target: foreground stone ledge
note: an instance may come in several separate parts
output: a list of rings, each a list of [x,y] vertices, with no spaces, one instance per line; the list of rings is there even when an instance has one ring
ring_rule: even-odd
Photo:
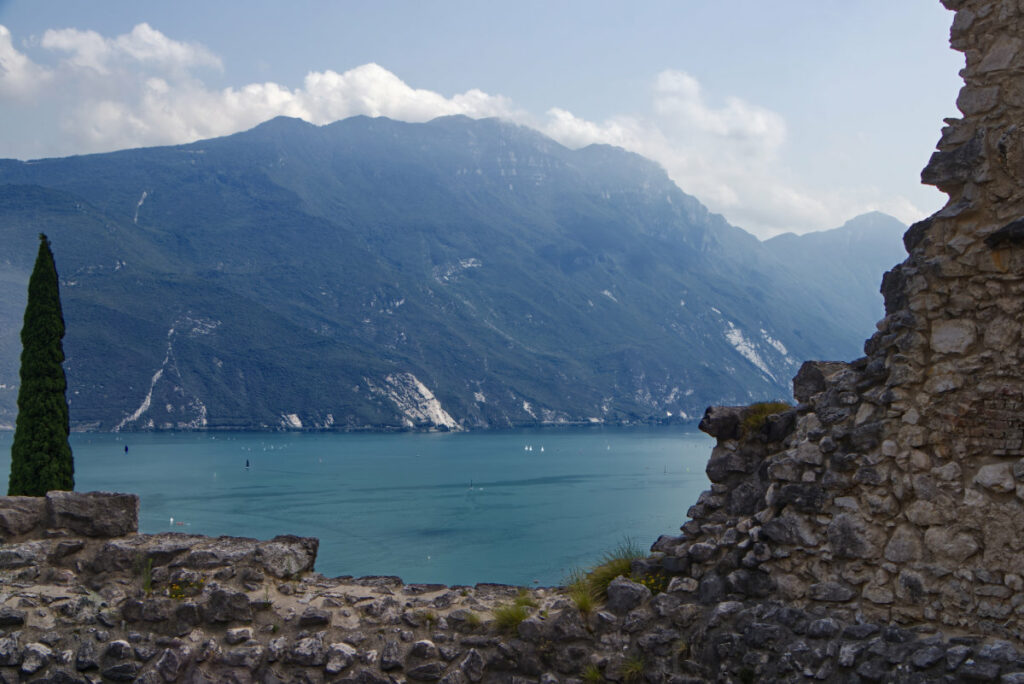
[[[1014,681],[1024,676],[1024,654],[1015,643],[961,633],[945,634],[933,625],[905,626],[860,620],[820,607],[801,608],[770,598],[751,598],[757,582],[728,579],[719,598],[700,589],[707,581],[677,575],[660,593],[622,576],[610,583],[607,602],[582,613],[563,587],[525,589],[497,584],[451,587],[435,584],[405,584],[397,577],[327,578],[313,572],[317,540],[286,535],[268,541],[171,533],[104,538],[65,534],[0,545],[0,682],[30,681],[61,682],[137,681],[142,682],[425,682],[578,683],[599,677],[613,682],[804,681]],[[516,602],[526,605],[525,620],[502,627],[496,616]]]
[[[118,537],[134,533],[138,531],[139,497],[133,494],[98,492],[82,492],[50,491],[43,497],[8,496],[0,498],[0,540],[10,541],[69,533],[91,537]]]

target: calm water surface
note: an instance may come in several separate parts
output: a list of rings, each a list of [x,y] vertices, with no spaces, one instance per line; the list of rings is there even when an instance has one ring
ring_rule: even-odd
[[[76,468],[76,489],[133,492],[141,496],[140,532],[169,531],[268,538],[281,533],[320,538],[316,570],[328,576],[383,574],[400,575],[406,582],[558,584],[574,566],[587,566],[629,536],[645,549],[662,533],[676,534],[688,508],[709,485],[704,470],[713,441],[692,427],[592,428],[449,434],[218,433],[76,434],[71,439]],[[8,475],[12,433],[0,433],[0,474]]]

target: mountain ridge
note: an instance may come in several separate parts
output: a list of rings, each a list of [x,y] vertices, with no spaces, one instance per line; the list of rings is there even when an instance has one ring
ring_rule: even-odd
[[[79,429],[214,427],[354,429],[498,427],[543,423],[625,422],[697,417],[706,404],[788,396],[788,379],[802,358],[858,354],[849,342],[850,321],[821,326],[836,302],[809,295],[776,254],[680,190],[657,164],[609,145],[571,150],[529,129],[499,121],[447,117],[419,125],[357,116],[322,127],[278,117],[243,133],[189,144],[30,162],[0,161],[0,212],[11,255],[0,266],[5,301],[14,301],[21,244],[48,228],[64,284],[72,420]],[[0,383],[17,382],[11,334],[0,339]],[[14,420],[0,390],[0,423]]]

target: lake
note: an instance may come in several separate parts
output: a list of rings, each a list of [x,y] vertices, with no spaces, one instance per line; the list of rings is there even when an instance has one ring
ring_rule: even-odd
[[[677,534],[688,508],[709,485],[704,470],[714,440],[691,427],[604,427],[456,433],[347,434],[341,433],[218,433],[72,434],[77,491],[127,491],[141,496],[140,532],[171,531],[268,539],[281,533],[320,538],[316,570],[328,576],[394,574],[406,581],[452,584],[494,582],[523,585],[560,583],[572,568],[589,566],[628,537],[646,551],[660,534]],[[11,432],[0,433],[0,474],[9,475]]]

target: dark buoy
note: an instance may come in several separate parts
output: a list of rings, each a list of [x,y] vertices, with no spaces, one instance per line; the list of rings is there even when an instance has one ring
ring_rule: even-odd
[[[127,453],[128,453],[128,445],[125,445],[124,448],[124,452]]]
[[[247,470],[248,469],[250,468],[250,463],[248,459],[247,458],[245,466]]]

